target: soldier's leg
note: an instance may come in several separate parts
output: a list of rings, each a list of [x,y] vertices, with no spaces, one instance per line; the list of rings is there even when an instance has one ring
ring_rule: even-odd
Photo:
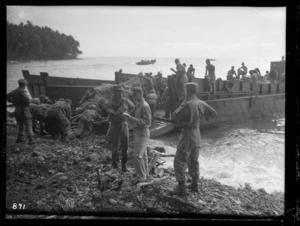
[[[188,138],[184,136],[181,135],[180,140],[178,144],[177,149],[174,160],[174,168],[175,174],[177,181],[185,181],[185,174],[189,157],[190,153],[190,142]]]
[[[32,128],[32,120],[30,119],[25,119],[24,122],[26,130],[27,135],[29,138],[29,143],[30,145],[34,143],[34,134]]]
[[[129,145],[129,131],[127,123],[123,123],[122,127],[121,140],[122,157],[122,171],[125,172],[127,171],[126,166],[127,158],[128,160],[127,152]]]
[[[68,137],[70,129],[70,123],[66,116],[62,113],[60,111],[59,116],[59,129],[61,136],[61,140],[64,141],[68,141]]]
[[[185,196],[186,194],[185,177],[185,173],[190,152],[190,142],[188,138],[182,135],[181,135],[174,160],[174,168],[176,180],[178,181],[178,186],[169,194],[174,195]]]
[[[83,132],[84,126],[84,120],[85,119],[81,118],[78,123],[76,135],[79,136],[81,136]]]
[[[189,187],[192,191],[197,192],[198,192],[198,187],[199,173],[199,164],[198,159],[200,151],[200,147],[196,147],[194,146],[191,151],[188,163],[188,167],[189,173],[192,178],[192,182],[190,186]]]
[[[111,140],[112,150],[112,162],[113,168],[118,168],[119,160],[119,152],[121,141],[121,128],[122,130],[121,124],[111,124],[110,127]]]
[[[125,163],[127,162],[127,152],[129,145],[129,131],[127,123],[123,123],[122,128],[121,139],[122,155],[122,162]]]
[[[150,134],[150,133],[149,129],[140,129],[142,130],[137,130],[135,131],[134,150],[134,157],[133,157],[136,175],[138,181],[142,181],[147,179],[148,171],[148,169],[147,156],[145,155],[147,142],[149,138]]]
[[[24,142],[24,138],[25,128],[24,124],[23,119],[22,117],[16,117],[16,119],[18,127],[18,133],[16,143],[19,143]]]

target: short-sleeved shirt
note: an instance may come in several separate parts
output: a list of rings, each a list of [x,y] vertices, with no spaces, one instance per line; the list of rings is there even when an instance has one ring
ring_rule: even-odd
[[[136,124],[135,129],[142,129],[149,128],[151,125],[151,111],[150,107],[147,102],[143,99],[142,100],[138,105],[135,112],[135,118],[139,119],[137,120],[139,121],[134,124]]]

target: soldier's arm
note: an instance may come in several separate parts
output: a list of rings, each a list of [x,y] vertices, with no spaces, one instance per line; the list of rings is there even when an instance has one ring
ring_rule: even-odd
[[[66,114],[68,119],[70,120],[72,115],[71,107],[69,105],[67,108]]]
[[[24,104],[29,106],[30,102],[30,100],[29,96],[26,92],[25,89],[22,94],[24,103],[26,103]]]
[[[179,121],[189,113],[189,107],[185,102],[185,101],[174,111],[173,116],[173,118],[175,121]]]
[[[130,114],[134,111],[135,107],[135,105],[132,101],[127,98],[126,100],[128,109],[128,111]]]
[[[202,102],[203,107],[204,111],[204,116],[206,120],[209,120],[211,118],[215,118],[217,116],[217,112],[210,106],[206,103],[204,102]]]
[[[7,94],[7,98],[6,98],[8,102],[13,103],[13,100],[12,99],[14,91],[11,91],[11,92]]]
[[[149,108],[145,106],[143,106],[141,110],[142,111],[141,114],[142,115],[141,118],[139,118],[131,116],[127,116],[128,120],[136,124],[138,126],[142,126],[140,127],[146,126],[150,126],[151,122],[151,112],[150,108]]]

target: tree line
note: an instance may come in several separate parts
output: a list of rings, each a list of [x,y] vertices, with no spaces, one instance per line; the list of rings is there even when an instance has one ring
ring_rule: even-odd
[[[74,39],[71,35],[62,34],[46,26],[44,27],[35,26],[28,20],[25,24],[21,23],[18,25],[7,22],[7,60],[48,60],[71,59],[75,59],[78,55],[83,53],[78,49],[80,44],[80,43]]]

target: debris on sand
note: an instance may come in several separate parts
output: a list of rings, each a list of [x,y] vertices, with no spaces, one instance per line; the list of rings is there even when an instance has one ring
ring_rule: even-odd
[[[248,185],[236,189],[213,180],[206,179],[202,177],[199,181],[199,194],[188,190],[188,194],[185,198],[167,195],[169,191],[173,190],[177,184],[173,169],[164,169],[160,156],[164,154],[163,148],[148,148],[150,180],[136,185],[134,183],[135,175],[132,160],[127,163],[128,172],[124,173],[119,170],[112,169],[111,162],[111,151],[106,147],[105,136],[92,134],[84,139],[73,139],[70,143],[51,140],[49,136],[37,137],[35,145],[19,144],[15,143],[16,126],[7,126],[6,168],[6,200],[7,218],[26,218],[27,215],[12,215],[14,203],[25,205],[26,211],[49,211],[50,216],[38,216],[34,218],[64,218],[55,214],[67,214],[75,211],[88,212],[93,211],[102,212],[158,213],[171,214],[188,213],[211,214],[228,214],[254,216],[279,216],[284,214],[284,198],[282,193],[275,193],[269,194],[262,189],[254,190]],[[187,176],[187,185],[191,180]]]

